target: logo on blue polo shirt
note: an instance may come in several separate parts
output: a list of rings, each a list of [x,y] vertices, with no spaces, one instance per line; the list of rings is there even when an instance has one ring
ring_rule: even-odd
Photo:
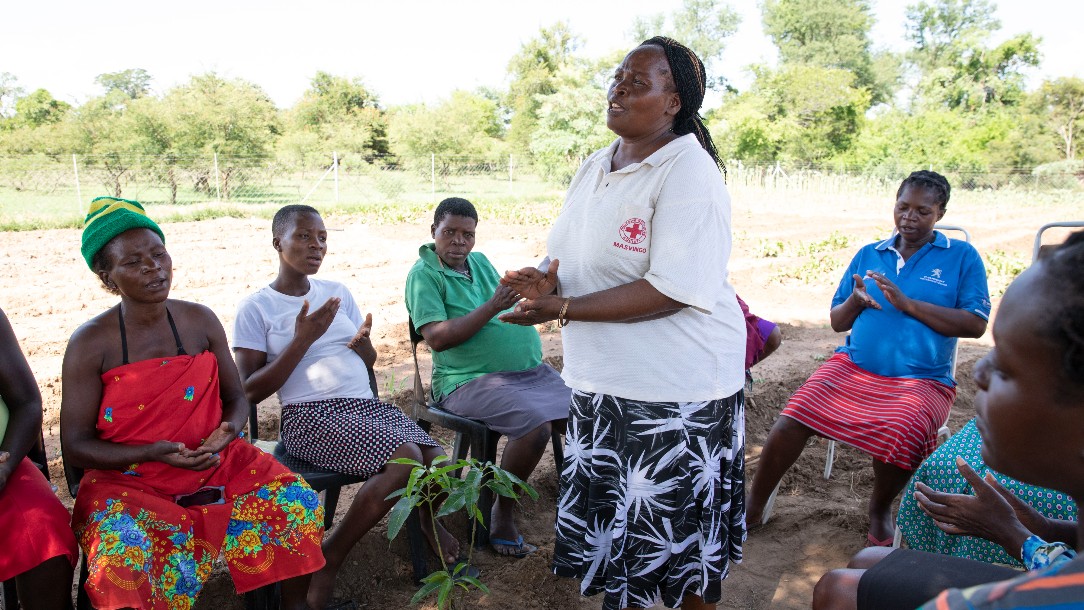
[[[941,268],[936,268],[920,278],[921,281],[931,282],[940,286],[947,286],[947,283],[941,279],[942,272],[943,272]]]

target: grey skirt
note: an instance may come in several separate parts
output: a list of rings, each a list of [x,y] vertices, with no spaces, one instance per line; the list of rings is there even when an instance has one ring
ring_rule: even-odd
[[[532,369],[518,371],[489,373],[468,382],[444,397],[440,403],[440,407],[457,415],[484,422],[488,427],[512,439],[518,439],[545,422],[567,419],[572,391],[564,383],[559,374],[546,363]]]

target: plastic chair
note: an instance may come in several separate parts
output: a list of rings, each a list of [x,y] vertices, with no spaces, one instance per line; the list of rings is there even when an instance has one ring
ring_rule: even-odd
[[[480,421],[462,417],[441,408],[427,397],[421,378],[417,350],[419,343],[424,342],[424,338],[416,329],[412,319],[408,319],[408,323],[414,367],[414,396],[411,415],[427,433],[434,424],[456,432],[452,460],[466,459],[469,451],[471,457],[482,462],[496,462],[497,445],[501,434],[490,429]],[[476,548],[489,544],[490,514],[494,500],[492,492],[484,486],[479,493],[478,507],[483,517],[482,528],[475,533]],[[556,468],[559,474],[563,467],[563,442],[560,431],[554,430],[551,441]],[[454,475],[459,477],[459,472],[455,470]]]
[[[1032,263],[1038,260],[1041,255],[1045,254],[1044,249],[1054,247],[1050,245],[1043,246],[1042,242],[1042,236],[1045,231],[1052,228],[1075,228],[1084,227],[1084,221],[1059,221],[1045,224],[1038,230],[1034,239]]]
[[[250,441],[259,448],[271,454],[282,464],[302,477],[315,491],[324,493],[325,515],[324,525],[325,530],[330,529],[333,524],[340,492],[343,486],[364,482],[367,478],[326,469],[289,454],[282,443],[278,441],[259,440],[257,404],[250,403],[249,422]],[[411,514],[406,524],[415,582],[419,582],[428,574],[425,543],[420,528],[420,524],[416,512]],[[246,594],[246,602],[249,607],[262,608],[270,608],[267,603],[260,600],[261,592],[268,593],[262,589]],[[369,383],[374,398],[379,399],[379,391],[375,373],[372,368],[368,368]],[[273,607],[277,608],[277,591],[276,593]]]
[[[836,441],[829,439],[826,456],[826,463],[822,477],[826,480],[830,479],[835,456],[836,445]],[[970,243],[971,239],[970,233],[962,227],[954,225],[945,225],[937,224],[934,229],[944,232],[949,231],[956,231],[963,234],[965,242]],[[948,440],[951,436],[951,431],[948,425],[948,416],[946,416],[946,420],[937,432],[937,444],[939,445]],[[959,341],[957,341],[950,363],[950,368],[953,378],[955,378],[957,360],[959,348]]]

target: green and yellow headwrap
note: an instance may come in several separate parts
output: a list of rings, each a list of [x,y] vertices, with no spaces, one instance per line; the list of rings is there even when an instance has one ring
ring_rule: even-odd
[[[111,197],[98,197],[92,200],[86,219],[82,239],[81,252],[88,266],[93,271],[93,258],[110,240],[129,229],[138,228],[147,228],[158,234],[165,243],[164,234],[158,225],[147,216],[141,204],[135,201]]]

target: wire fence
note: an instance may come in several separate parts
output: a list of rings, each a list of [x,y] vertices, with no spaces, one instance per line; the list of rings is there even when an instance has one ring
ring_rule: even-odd
[[[315,205],[428,205],[454,194],[495,203],[561,199],[567,184],[563,178],[548,177],[524,155],[469,157],[432,154],[412,157],[333,153],[308,156],[303,163],[265,157],[73,155],[67,156],[29,155],[0,157],[0,221],[34,225],[34,219],[81,218],[90,199],[103,194],[139,200],[145,204],[175,207],[278,205],[303,202]],[[732,190],[750,189],[799,194],[882,194],[895,189],[909,169],[887,168],[877,171],[831,166],[788,166],[781,164],[750,164],[734,160],[727,163],[727,178]],[[947,171],[934,167],[948,176],[955,189],[1083,190],[1081,176],[1070,174],[1041,175],[1026,168],[999,168],[983,172]]]

